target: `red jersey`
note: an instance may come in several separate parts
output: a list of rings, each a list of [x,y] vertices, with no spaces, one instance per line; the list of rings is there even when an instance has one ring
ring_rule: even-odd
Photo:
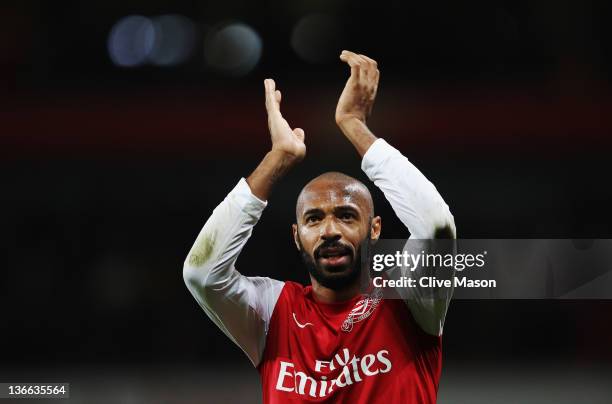
[[[305,287],[293,282],[286,282],[272,314],[262,360],[258,367],[262,382],[264,403],[340,402],[361,403],[435,403],[441,370],[441,338],[427,334],[417,325],[404,301],[392,299],[382,299],[377,295],[365,296],[360,295],[344,303],[322,303],[315,300],[310,286]]]

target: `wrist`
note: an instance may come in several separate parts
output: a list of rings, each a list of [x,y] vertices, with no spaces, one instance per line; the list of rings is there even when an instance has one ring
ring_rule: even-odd
[[[352,117],[336,122],[345,136],[353,145],[360,156],[363,157],[365,153],[377,138],[370,130],[367,126],[364,121],[356,117]]]
[[[258,166],[246,180],[250,188],[253,195],[263,201],[267,201],[274,186],[289,170],[295,163],[295,158],[291,158],[287,153],[279,150],[273,149],[266,154]]]
[[[277,149],[273,147],[267,154],[265,158],[270,160],[273,164],[284,170],[288,169],[292,167],[301,161],[303,157],[299,157],[293,154],[281,149]]]
[[[365,119],[354,115],[350,115],[337,119],[336,122],[339,128],[344,132],[349,131],[357,127],[367,127],[366,124]]]

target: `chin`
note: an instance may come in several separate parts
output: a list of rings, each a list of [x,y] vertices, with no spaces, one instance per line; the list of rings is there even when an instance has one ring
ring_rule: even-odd
[[[347,267],[343,266],[341,267],[335,267],[329,268],[319,267],[317,270],[318,274],[315,277],[320,284],[334,290],[339,290],[349,285],[359,277],[359,270],[351,266]]]

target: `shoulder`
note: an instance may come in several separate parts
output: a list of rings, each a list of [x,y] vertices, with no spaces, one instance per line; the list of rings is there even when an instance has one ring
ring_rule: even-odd
[[[290,281],[285,281],[285,288],[290,289],[293,291],[300,292],[300,293],[306,290],[307,289],[311,287],[307,286],[303,286],[302,284],[296,282]]]
[[[290,311],[294,309],[304,300],[310,288],[309,286],[304,286],[299,283],[294,282],[290,281],[285,281],[283,287],[279,294],[275,307],[275,312],[283,311],[284,312],[289,310]]]
[[[308,286],[306,287],[299,283],[291,281],[285,281],[284,286],[281,292],[281,297],[292,299],[296,299],[304,296],[307,292],[310,287]]]

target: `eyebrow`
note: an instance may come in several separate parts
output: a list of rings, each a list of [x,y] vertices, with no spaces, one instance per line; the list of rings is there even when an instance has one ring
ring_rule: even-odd
[[[322,214],[323,212],[323,210],[318,208],[312,208],[306,211],[302,214],[302,217],[305,217],[312,214]]]
[[[356,213],[359,213],[359,209],[356,207],[352,205],[342,205],[334,208],[334,211],[352,211]]]
[[[351,211],[356,213],[359,214],[359,209],[356,207],[352,205],[342,205],[334,207],[334,212],[343,211]],[[324,213],[322,209],[318,208],[312,208],[305,211],[302,215],[302,217],[307,217],[308,215],[315,214],[320,214]]]

